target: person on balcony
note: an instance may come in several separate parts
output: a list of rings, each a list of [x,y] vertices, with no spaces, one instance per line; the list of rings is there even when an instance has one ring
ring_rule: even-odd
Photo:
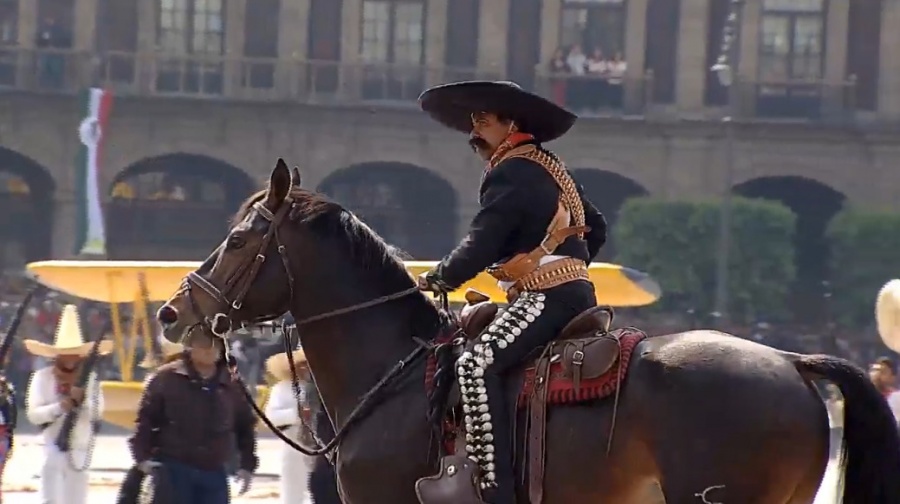
[[[627,65],[623,58],[621,51],[615,53],[613,59],[608,62],[608,67],[607,80],[609,92],[609,102],[611,107],[620,109],[623,105],[624,87],[624,82],[627,69]]]
[[[565,51],[559,47],[555,52],[553,57],[550,61],[548,67],[550,82],[551,95],[553,102],[560,106],[565,106],[567,78],[569,73],[569,68],[566,59]]]
[[[70,49],[72,44],[72,39],[68,31],[59,25],[54,17],[49,16],[44,19],[37,32],[36,47],[43,50],[39,56],[39,83],[41,87],[57,89],[63,87],[65,74],[65,56],[61,50]]]
[[[591,78],[589,82],[586,86],[588,93],[587,105],[588,109],[596,111],[607,105],[609,90],[609,86],[607,82],[609,67],[609,63],[600,47],[596,47],[587,61],[586,66],[587,75]]]

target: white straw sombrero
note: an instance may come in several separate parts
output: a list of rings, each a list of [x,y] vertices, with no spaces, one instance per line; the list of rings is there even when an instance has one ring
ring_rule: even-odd
[[[276,379],[281,380],[290,379],[290,369],[287,357],[285,353],[281,352],[267,359],[266,364],[266,368],[269,373],[273,375]],[[292,357],[295,364],[299,365],[306,362],[305,354],[301,348],[292,352]]]
[[[875,317],[879,334],[885,345],[896,352],[900,352],[900,280],[896,279],[890,281],[882,287],[877,296],[875,311]]]
[[[52,358],[62,355],[70,355],[85,356],[90,352],[93,342],[85,342],[82,334],[79,314],[75,305],[65,305],[61,314],[56,330],[54,343],[50,345],[37,340],[27,339],[23,341],[26,350],[32,354],[41,357]],[[99,344],[98,353],[104,356],[112,351],[114,344],[109,340],[104,340]]]

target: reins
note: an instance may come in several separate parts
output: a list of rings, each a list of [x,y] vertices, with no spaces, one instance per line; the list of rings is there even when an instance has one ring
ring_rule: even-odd
[[[254,204],[253,209],[269,222],[269,228],[262,238],[260,246],[251,263],[240,268],[227,281],[224,289],[219,288],[196,272],[189,273],[182,288],[202,327],[225,342],[226,356],[232,379],[238,383],[246,400],[255,413],[276,436],[295,450],[309,456],[327,455],[338,447],[351,426],[369,412],[382,391],[400,377],[407,368],[427,352],[434,349],[435,345],[415,336],[411,339],[417,344],[410,353],[394,365],[379,381],[366,392],[328,443],[322,443],[300,413],[299,378],[291,355],[292,351],[288,332],[283,325],[282,337],[291,373],[292,386],[301,423],[312,435],[318,447],[309,448],[290,438],[277,428],[255,401],[239,372],[234,358],[230,355],[227,334],[233,325],[232,314],[241,308],[243,301],[265,260],[267,247],[274,241],[289,283],[290,301],[294,298],[294,281],[285,247],[280,240],[278,229],[281,222],[289,213],[294,201],[288,197],[277,212],[273,213],[260,202]],[[294,323],[298,327],[380,305],[420,292],[417,285],[403,290],[367,301],[303,318]],[[191,286],[196,286],[215,299],[226,310],[215,313],[212,317],[204,317],[191,293]],[[446,309],[450,306],[446,294],[441,294],[442,306]],[[228,294],[237,291],[235,298],[230,302]],[[227,322],[227,326],[221,325],[222,321]]]

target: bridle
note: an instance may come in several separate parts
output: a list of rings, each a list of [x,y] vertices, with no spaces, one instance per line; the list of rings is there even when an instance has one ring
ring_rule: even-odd
[[[189,273],[182,285],[181,291],[188,299],[194,315],[199,322],[188,329],[188,335],[193,327],[199,326],[225,342],[234,324],[233,314],[240,309],[266,258],[266,252],[273,240],[282,263],[289,287],[289,306],[293,306],[294,292],[294,281],[286,249],[279,236],[278,229],[285,218],[290,215],[294,199],[287,197],[275,213],[271,212],[260,200],[250,207],[270,224],[251,263],[242,266],[229,278],[221,289],[195,271]],[[228,364],[233,378],[241,384],[240,388],[252,409],[277,437],[299,452],[309,456],[327,455],[338,446],[348,431],[350,426],[364,416],[380,397],[380,393],[426,352],[434,350],[435,344],[414,336],[415,347],[408,355],[399,361],[363,396],[328,443],[322,443],[301,415],[300,419],[304,427],[312,433],[318,447],[311,449],[303,446],[285,435],[265,414],[256,402],[238,373],[237,367],[232,361]],[[420,291],[417,285],[413,287],[357,304],[310,316],[295,322],[296,327],[369,308],[402,298]],[[192,287],[198,287],[218,302],[219,310],[210,317],[203,315],[191,292]],[[299,410],[299,388],[297,372],[293,361],[289,356],[288,360],[292,378],[292,383]],[[240,323],[246,325],[276,319],[280,314],[263,316]],[[292,350],[287,328],[283,325],[283,338],[286,355],[290,356]],[[447,297],[443,295],[442,304],[448,308]]]
[[[189,300],[191,308],[201,327],[216,336],[224,340],[234,325],[233,314],[240,309],[254,281],[267,258],[266,253],[273,239],[285,272],[290,291],[289,301],[293,301],[294,294],[293,289],[294,282],[288,260],[286,250],[280,239],[278,232],[281,223],[290,212],[293,204],[292,198],[287,197],[274,214],[260,201],[254,203],[251,209],[269,222],[268,228],[251,263],[241,266],[225,283],[221,289],[194,271],[190,272],[182,285],[182,291]],[[220,310],[211,316],[204,316],[190,291],[194,285],[217,301]],[[276,318],[281,314],[275,314],[241,322],[242,326]]]

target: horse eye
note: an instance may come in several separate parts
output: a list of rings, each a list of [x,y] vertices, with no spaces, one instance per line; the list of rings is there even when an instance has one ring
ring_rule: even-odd
[[[245,245],[245,240],[241,236],[233,235],[228,238],[227,247],[233,249],[239,249]]]

